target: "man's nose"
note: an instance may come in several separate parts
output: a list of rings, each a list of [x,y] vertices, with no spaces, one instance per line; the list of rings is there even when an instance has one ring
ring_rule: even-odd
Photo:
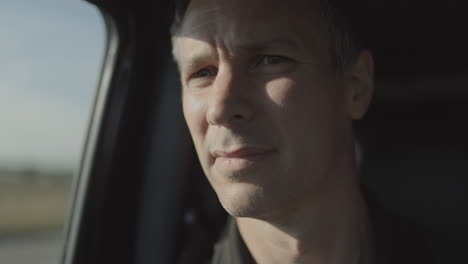
[[[220,126],[229,126],[235,123],[252,120],[254,117],[254,110],[252,106],[249,102],[251,102],[251,98],[249,98],[250,91],[249,90],[248,83],[245,79],[235,73],[230,69],[223,69],[223,71],[219,71],[211,89],[209,97],[209,108],[206,115],[207,122],[211,125]]]

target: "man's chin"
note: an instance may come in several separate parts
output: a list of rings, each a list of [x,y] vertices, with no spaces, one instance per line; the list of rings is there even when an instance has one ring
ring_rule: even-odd
[[[265,198],[264,194],[263,189],[256,186],[249,186],[249,184],[234,184],[238,186],[231,186],[223,191],[222,193],[218,193],[218,197],[222,206],[231,216],[238,217],[244,217],[257,218],[266,213],[266,209]]]

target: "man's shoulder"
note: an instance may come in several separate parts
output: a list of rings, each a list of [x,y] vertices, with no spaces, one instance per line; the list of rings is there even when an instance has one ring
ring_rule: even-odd
[[[398,214],[390,209],[382,206],[376,199],[367,199],[373,234],[372,237],[373,240],[374,262],[380,264],[391,264],[395,263],[404,264],[424,263],[428,264],[433,263],[433,259],[428,248],[424,233],[419,224],[410,221],[403,216]]]
[[[249,251],[243,241],[241,237],[234,217],[228,217],[225,227],[220,240],[215,244],[214,249],[214,253],[210,264],[251,264],[255,263]]]
[[[372,259],[371,263],[380,264],[395,264],[393,263],[406,264],[423,263],[428,264],[433,263],[433,259],[425,243],[424,234],[420,229],[416,223],[412,223],[384,207],[372,199],[368,204],[370,214],[372,233]],[[248,264],[255,263],[251,255],[243,241],[238,230],[235,218],[229,216],[220,239],[215,243],[211,264]]]

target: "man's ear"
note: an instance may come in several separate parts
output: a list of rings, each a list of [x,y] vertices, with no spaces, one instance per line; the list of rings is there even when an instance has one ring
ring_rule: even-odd
[[[346,71],[346,89],[347,87],[346,98],[348,116],[354,120],[361,119],[365,114],[373,96],[374,86],[374,63],[372,55],[370,52],[365,50],[361,52],[352,65],[350,65]]]

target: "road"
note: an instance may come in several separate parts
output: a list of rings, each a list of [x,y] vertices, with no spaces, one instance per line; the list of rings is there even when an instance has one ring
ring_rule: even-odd
[[[62,247],[62,237],[60,233],[49,233],[45,234],[39,234],[26,236],[26,235],[10,237],[0,237],[0,264],[58,264],[60,259]]]

